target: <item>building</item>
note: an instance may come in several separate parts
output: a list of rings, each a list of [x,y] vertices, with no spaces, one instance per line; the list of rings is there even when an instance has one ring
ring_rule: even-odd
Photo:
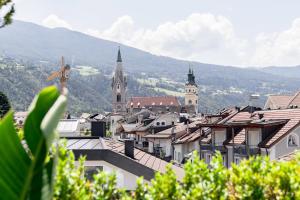
[[[182,163],[186,161],[191,156],[193,151],[201,152],[200,151],[200,149],[199,140],[205,129],[196,129],[196,130],[192,132],[188,132],[180,137],[173,143],[174,149],[174,155],[173,159],[178,163]]]
[[[296,150],[300,149],[299,142],[300,144],[300,109],[263,110],[257,110],[252,112],[247,109],[233,113],[223,120],[216,123],[212,123],[199,125],[201,127],[208,127],[211,129],[210,133],[204,136],[200,140],[200,152],[201,158],[210,163],[213,154],[217,151],[221,152],[225,166],[230,167],[232,163],[238,163],[243,159],[258,155],[268,155],[271,160],[275,160]]]
[[[195,77],[193,71],[194,70],[189,69],[188,78],[188,80],[186,84],[185,85],[185,108],[187,112],[188,113],[193,114],[197,114],[198,112],[199,103],[198,100],[199,99],[198,92],[198,87],[195,81]]]
[[[277,160],[280,161],[290,161],[294,160],[298,158],[300,154],[300,151],[299,150],[295,150],[295,151],[289,153],[278,158]]]
[[[127,123],[123,123],[122,126],[123,130],[121,131],[122,133],[122,137],[120,138],[129,138],[133,139],[136,143],[137,146],[143,149],[148,150],[148,140],[144,137],[147,135],[151,134],[155,134],[159,132],[170,128],[176,125],[179,120],[179,115],[175,113],[167,113],[159,115],[150,115],[151,111],[145,109],[135,114],[128,119]],[[128,121],[132,122],[134,123],[128,123]]]
[[[119,47],[117,59],[117,64],[115,70],[114,75],[112,79],[112,86],[111,84],[112,90],[112,109],[113,113],[124,114],[126,114],[126,101],[127,103],[126,97],[127,81],[125,76],[124,75],[123,70],[121,53]]]
[[[181,109],[181,105],[177,97],[173,96],[165,96],[159,97],[131,97],[127,104],[127,109],[129,113],[133,114],[139,112],[143,109],[147,109],[157,114],[172,112],[180,113]]]
[[[163,160],[141,150],[134,148],[133,141],[128,141],[122,142],[109,139],[90,137],[84,138],[68,138],[67,143],[67,149],[72,150],[76,160],[81,156],[85,156],[86,160],[84,164],[89,178],[98,171],[97,170],[116,173],[117,180],[117,187],[126,189],[127,190],[136,190],[136,180],[141,176],[143,176],[146,182],[150,182],[151,179],[154,178],[156,172],[165,173],[166,167],[169,163]],[[184,176],[184,170],[180,167],[174,165],[170,165],[176,174],[177,180],[182,181]]]
[[[278,109],[283,109],[300,107],[300,92],[295,93],[297,94],[291,95],[269,95],[264,107],[265,110],[269,109],[273,110]]]
[[[148,152],[152,153],[157,156],[165,158],[169,160],[174,159],[174,154],[173,156],[174,151],[172,143],[177,139],[184,135],[188,132],[192,131],[192,132],[196,130],[198,128],[193,124],[177,123],[175,126],[159,132],[146,135],[143,138],[147,140],[149,145],[148,146]]]

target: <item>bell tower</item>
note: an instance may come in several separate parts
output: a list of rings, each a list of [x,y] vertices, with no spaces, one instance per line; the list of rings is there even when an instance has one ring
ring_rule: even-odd
[[[187,112],[192,114],[193,113],[197,114],[198,112],[198,92],[198,87],[195,81],[195,78],[193,70],[190,67],[189,69],[188,76],[188,80],[186,84],[185,85],[185,106],[187,110]]]
[[[126,78],[123,73],[122,59],[121,54],[120,48],[119,46],[117,58],[117,63],[112,80],[112,111],[116,113],[123,114],[127,113],[126,112],[126,96],[127,82]]]

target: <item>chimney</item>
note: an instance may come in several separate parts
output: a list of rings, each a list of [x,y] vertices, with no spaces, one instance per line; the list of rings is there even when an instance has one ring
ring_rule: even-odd
[[[143,119],[143,115],[141,114],[139,115],[138,116],[138,123],[141,124]]]
[[[124,139],[125,145],[125,155],[133,159],[134,159],[134,140],[130,139],[126,139],[125,141]]]
[[[259,113],[258,115],[259,119],[261,119],[265,116],[264,115],[263,113]]]

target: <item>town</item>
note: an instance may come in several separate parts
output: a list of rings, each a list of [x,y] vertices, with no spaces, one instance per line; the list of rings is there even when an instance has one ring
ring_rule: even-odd
[[[0,199],[19,200],[82,200],[118,200],[191,200],[195,199],[218,200],[246,200],[300,199],[300,43],[300,30],[299,1],[251,1],[217,0],[183,1],[174,0],[130,1],[112,0],[108,1],[0,0]]]
[[[100,168],[109,171],[118,170],[118,186],[133,190],[136,186],[136,177],[143,176],[149,181],[153,178],[156,171],[163,172],[167,163],[172,163],[179,181],[184,176],[183,165],[192,155],[194,151],[198,152],[199,157],[209,164],[213,156],[217,151],[221,152],[224,166],[230,168],[232,163],[238,164],[251,156],[269,156],[271,160],[276,160],[292,158],[299,148],[300,126],[300,93],[298,92],[293,95],[270,95],[265,104],[264,108],[257,107],[255,103],[258,95],[252,95],[252,105],[246,105],[242,107],[233,107],[225,108],[218,113],[203,114],[198,112],[199,103],[201,98],[192,68],[189,69],[184,90],[185,94],[184,105],[181,104],[176,96],[143,96],[127,97],[127,83],[122,60],[121,49],[119,48],[117,54],[116,65],[111,84],[112,94],[111,102],[112,112],[100,113],[84,113],[78,118],[72,118],[70,113],[66,113],[65,119],[60,120],[57,130],[61,138],[67,139],[67,148],[73,151],[77,157],[81,155],[86,155],[87,160],[84,164],[90,168],[89,173],[94,173]],[[28,112],[15,112],[14,118],[18,125],[22,127]],[[69,74],[63,76],[61,91],[65,88]],[[62,70],[66,66],[69,72],[70,66],[62,63]],[[54,75],[60,75],[56,71]],[[55,76],[51,75],[49,80]]]

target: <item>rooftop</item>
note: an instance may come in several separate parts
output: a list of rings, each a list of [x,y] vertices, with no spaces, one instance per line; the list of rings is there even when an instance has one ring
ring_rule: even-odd
[[[241,112],[232,117],[228,122],[228,123],[233,122],[254,122],[258,120],[258,119],[263,121],[272,123],[276,122],[282,125],[282,127],[275,133],[269,137],[264,141],[260,144],[264,147],[270,147],[275,144],[283,137],[289,133],[300,124],[300,109],[286,109],[284,110],[271,110],[257,111],[253,113],[245,112]]]
[[[103,160],[126,170],[138,176],[144,176],[145,179],[149,180],[153,178],[155,172],[165,173],[166,167],[169,163],[148,153],[143,151],[136,148],[134,150],[134,159],[131,158],[125,155],[124,150],[125,144],[122,142],[110,139],[98,138],[100,139],[90,138],[81,139],[79,138],[72,139],[67,139],[67,148],[73,151],[76,156],[82,155],[86,155],[88,161],[89,159],[96,160]],[[184,169],[174,165],[170,165],[176,174],[178,180],[182,180],[184,173]]]

